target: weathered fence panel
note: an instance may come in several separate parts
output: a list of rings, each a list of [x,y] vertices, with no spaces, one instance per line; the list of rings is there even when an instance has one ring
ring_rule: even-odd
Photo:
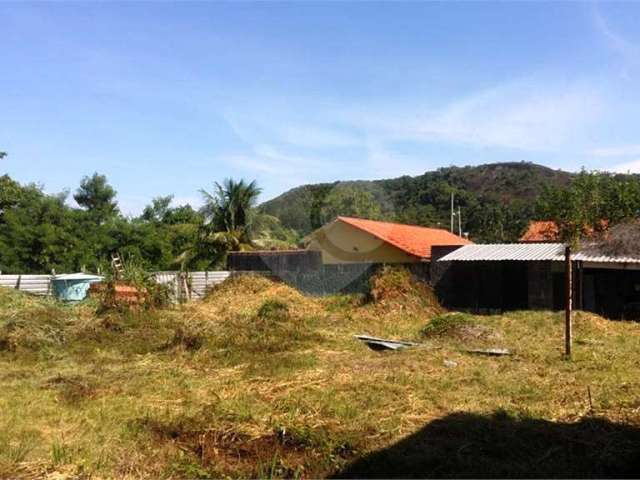
[[[203,297],[208,289],[222,282],[229,277],[230,272],[226,271],[215,271],[187,272],[186,283],[190,291],[184,294],[183,282],[180,271],[166,271],[164,272],[155,272],[153,275],[158,283],[169,285],[175,299],[186,297],[190,299],[198,299]],[[53,277],[52,275],[32,275],[14,274],[12,275],[0,275],[0,287],[10,288],[36,295],[45,296],[52,295],[51,281]]]
[[[0,275],[0,287],[12,288],[32,294],[36,295],[45,296],[51,294],[51,275],[14,274],[16,275]]]
[[[226,271],[212,271],[190,272],[184,274],[186,277],[178,271],[166,271],[164,272],[155,272],[154,277],[158,283],[169,285],[172,289],[173,294],[175,299],[185,298],[194,300],[199,299],[204,297],[208,289],[215,285],[220,284],[230,276],[230,272]],[[185,291],[185,280],[188,291]]]
[[[203,272],[192,272],[189,274],[192,297],[202,298],[208,289],[215,285],[220,284],[230,276],[230,272],[226,271],[205,271]]]

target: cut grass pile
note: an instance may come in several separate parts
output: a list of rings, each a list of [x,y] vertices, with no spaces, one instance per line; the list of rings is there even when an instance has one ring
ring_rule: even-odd
[[[389,269],[373,280],[371,299],[362,296],[306,297],[282,283],[255,276],[234,277],[211,292],[205,300],[169,310],[97,315],[93,305],[66,306],[0,289],[0,461],[0,477],[151,478],[381,476],[585,476],[628,475],[638,452],[640,420],[640,381],[637,374],[640,324],[608,321],[590,314],[576,313],[574,360],[562,359],[563,315],[544,312],[520,312],[486,317],[444,312],[430,292],[400,269]],[[398,352],[373,352],[352,337],[358,333],[423,342],[425,346]],[[476,346],[508,348],[515,354],[509,357],[484,357],[466,353],[467,348]]]

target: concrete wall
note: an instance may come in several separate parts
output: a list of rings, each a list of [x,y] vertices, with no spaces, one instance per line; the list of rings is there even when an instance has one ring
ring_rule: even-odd
[[[304,250],[288,250],[286,251],[262,251],[230,252],[227,257],[227,269],[231,271],[280,271],[284,270],[291,271],[313,270],[319,268],[322,264],[322,255],[320,251]]]
[[[355,293],[366,294],[370,292],[370,278],[385,264],[375,263],[345,263],[322,265],[316,268],[291,270],[285,269],[256,270],[254,273],[267,275],[271,278],[280,280],[308,295],[320,296],[338,294],[350,294]],[[417,279],[429,283],[430,266],[428,262],[406,264],[406,266]],[[241,274],[250,272],[232,272],[232,274]]]
[[[307,249],[321,251],[323,264],[370,263],[414,263],[421,262],[420,258],[408,254],[402,250],[387,243],[374,236],[341,221],[336,221],[314,232],[308,245]]]

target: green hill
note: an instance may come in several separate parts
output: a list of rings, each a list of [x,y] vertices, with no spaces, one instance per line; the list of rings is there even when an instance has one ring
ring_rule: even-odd
[[[462,228],[476,240],[489,241],[507,241],[517,239],[524,227],[535,215],[535,200],[546,186],[561,186],[569,183],[574,174],[526,162],[512,162],[463,167],[447,167],[428,172],[416,177],[404,176],[392,179],[369,181],[354,181],[307,185],[295,188],[260,205],[264,211],[279,218],[284,226],[294,229],[304,235],[340,214],[366,217],[429,226],[449,227],[451,192],[455,195],[456,208],[460,207],[462,214]]]

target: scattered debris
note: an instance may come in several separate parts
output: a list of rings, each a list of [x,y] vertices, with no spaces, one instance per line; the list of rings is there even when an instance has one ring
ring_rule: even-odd
[[[494,348],[490,349],[471,349],[465,350],[469,353],[481,354],[491,356],[498,356],[513,355],[508,349]]]
[[[457,366],[458,364],[457,362],[450,360],[445,359],[443,363],[444,366],[448,368],[452,368]]]
[[[384,339],[365,335],[357,335],[354,337],[360,340],[367,344],[367,346],[373,350],[383,350],[387,349],[392,350],[398,350],[403,349],[408,347],[412,347],[421,345],[421,344],[412,342],[392,340],[388,339]]]
[[[147,292],[142,288],[137,287],[122,281],[115,282],[99,283],[93,283],[89,288],[90,295],[102,298],[105,305],[111,308],[121,305],[136,306],[144,304],[147,298]]]

